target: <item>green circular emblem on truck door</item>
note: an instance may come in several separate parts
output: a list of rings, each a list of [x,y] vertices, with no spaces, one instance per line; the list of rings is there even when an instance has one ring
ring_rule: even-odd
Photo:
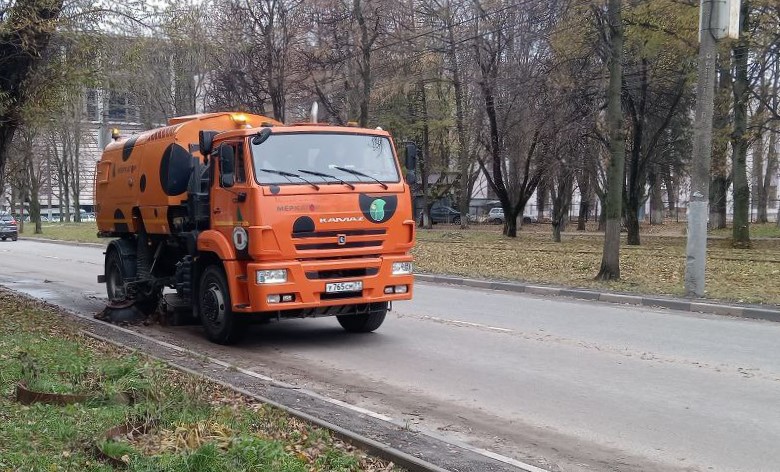
[[[382,199],[375,199],[371,204],[369,209],[369,213],[372,219],[379,222],[383,220],[385,215],[385,209],[386,201]]]

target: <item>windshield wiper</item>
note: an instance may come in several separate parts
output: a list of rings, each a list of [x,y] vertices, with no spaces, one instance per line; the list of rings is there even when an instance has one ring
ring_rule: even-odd
[[[321,189],[319,186],[297,174],[289,172],[270,169],[261,168],[260,170],[264,172],[276,174],[285,177],[288,181],[292,182],[288,177],[294,177],[299,179],[305,182],[310,185],[317,190]]]
[[[371,179],[382,186],[386,191],[389,187],[385,183],[379,180],[374,177],[359,171],[339,166],[333,166],[337,169],[354,175],[363,177]]]
[[[345,181],[341,179],[336,176],[315,171],[304,170],[302,169],[298,169],[298,172],[321,177],[326,178],[330,178],[335,180],[347,186],[352,190],[356,189],[354,185]]]

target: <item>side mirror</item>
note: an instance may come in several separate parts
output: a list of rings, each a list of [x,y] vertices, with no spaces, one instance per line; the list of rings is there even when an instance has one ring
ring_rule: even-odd
[[[251,141],[253,145],[259,145],[269,138],[272,132],[271,128],[267,127],[261,130],[253,137]]]
[[[199,133],[199,149],[202,155],[206,157],[212,153],[213,147],[213,138],[219,133],[216,131],[207,131],[201,130]]]
[[[233,147],[227,144],[222,144],[219,148],[219,157],[220,179],[221,186],[226,188],[234,186],[234,179],[235,157]]]

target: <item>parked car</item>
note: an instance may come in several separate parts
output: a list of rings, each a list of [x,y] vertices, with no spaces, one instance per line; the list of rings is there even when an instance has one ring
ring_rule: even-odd
[[[505,221],[505,216],[503,208],[498,207],[490,209],[490,210],[484,221],[490,224],[503,224]],[[533,216],[525,215],[523,218],[522,223],[525,224],[537,223],[537,217]]]
[[[497,208],[492,208],[487,215],[486,222],[492,224],[503,224],[505,220],[504,209],[499,207]]]
[[[16,220],[10,215],[0,215],[0,239],[4,241],[10,238],[15,242],[18,238],[18,229]]]
[[[432,224],[443,223],[454,224],[459,225],[461,222],[461,213],[449,206],[438,206],[432,208],[430,214]],[[418,220],[422,225],[423,216],[421,211]]]

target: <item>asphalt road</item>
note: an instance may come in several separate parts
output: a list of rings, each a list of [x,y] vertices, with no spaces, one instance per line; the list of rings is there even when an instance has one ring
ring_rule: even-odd
[[[395,304],[393,313],[375,334],[347,335],[332,318],[288,321],[256,326],[248,340],[237,347],[214,346],[205,341],[198,327],[140,327],[144,333],[193,348],[245,367],[405,421],[412,427],[420,427],[553,470],[665,470],[780,471],[780,324],[607,304],[423,284],[417,284],[414,301]],[[94,282],[102,269],[102,250],[95,248],[22,241],[0,243],[0,284],[91,314],[103,307],[104,286]]]

